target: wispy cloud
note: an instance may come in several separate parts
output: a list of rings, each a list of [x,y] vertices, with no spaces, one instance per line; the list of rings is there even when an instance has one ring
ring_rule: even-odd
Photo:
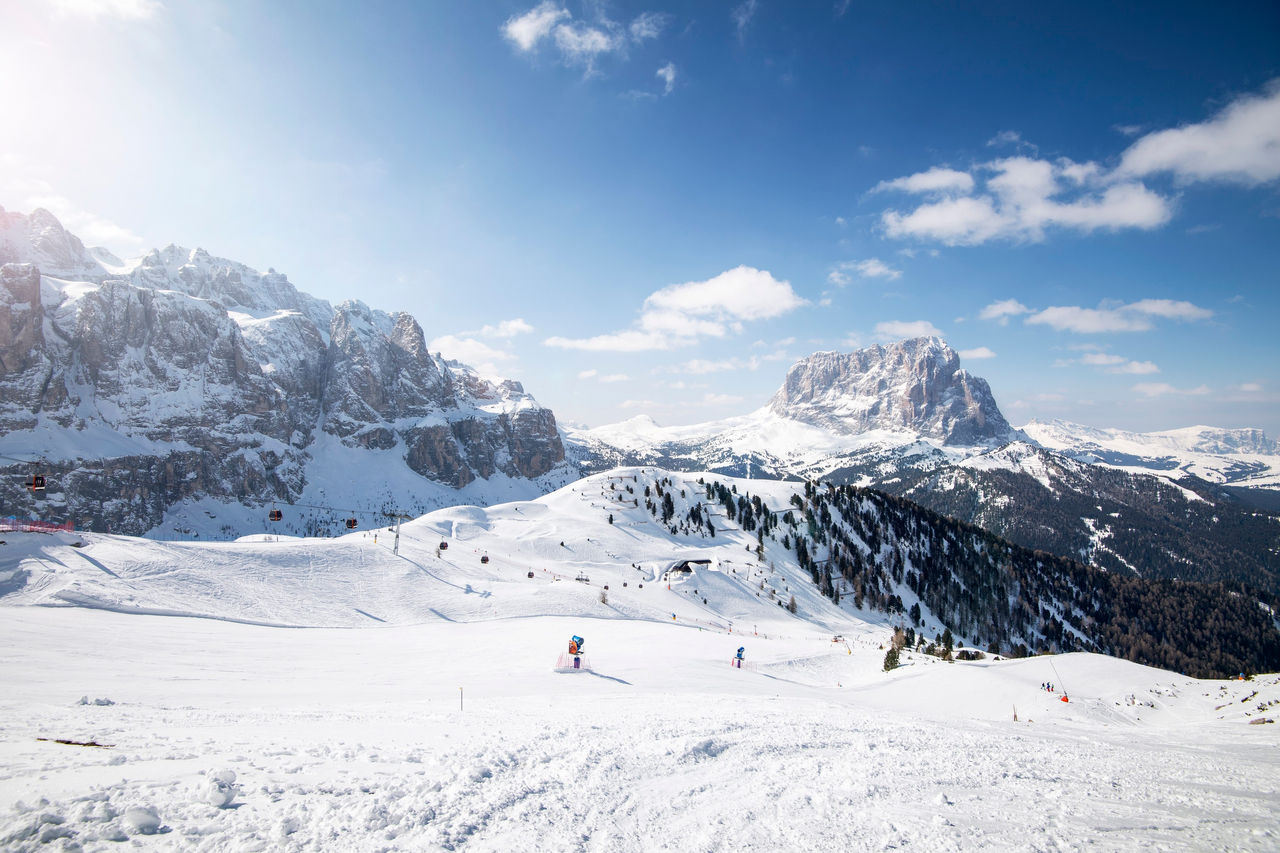
[[[739,42],[745,41],[746,32],[758,10],[758,0],[746,0],[731,10],[730,16],[735,28]]]
[[[667,350],[691,346],[703,338],[720,338],[742,332],[745,322],[778,317],[807,303],[793,291],[789,282],[776,280],[769,272],[739,265],[708,280],[672,285],[654,292],[646,299],[636,324],[631,329],[585,338],[550,337],[544,343],[549,346],[575,350],[632,352],[651,350]]]
[[[1010,317],[1031,313],[1031,309],[1014,299],[1008,299],[989,304],[979,313],[979,319],[988,320],[995,320],[1001,325],[1007,325]]]
[[[983,346],[978,348],[960,350],[958,354],[963,360],[975,360],[995,358],[997,354],[987,347]]]
[[[517,336],[533,332],[535,328],[521,318],[516,318],[485,325],[478,330],[471,330],[435,338],[428,345],[428,351],[439,352],[447,358],[454,359],[472,367],[482,374],[493,377],[501,376],[504,370],[509,370],[516,360],[516,355],[504,345],[494,346],[480,339],[507,341]]]
[[[877,337],[883,340],[894,340],[921,337],[941,337],[943,333],[930,322],[923,320],[915,321],[888,321],[877,323],[874,330]]]
[[[1143,375],[1156,373],[1160,372],[1158,366],[1149,361],[1134,361],[1118,355],[1100,352],[1091,352],[1085,354],[1078,360],[1081,364],[1103,368],[1109,373],[1122,374]]]
[[[629,27],[629,31],[633,40],[639,42],[649,39],[656,39],[669,22],[671,16],[664,13],[650,12],[644,12],[634,18]]]
[[[456,360],[473,368],[483,375],[494,377],[501,376],[504,369],[508,368],[515,359],[514,353],[493,347],[472,337],[446,335],[433,339],[428,345],[428,351],[441,353],[445,358]]]
[[[1134,392],[1149,398],[1174,395],[1183,396],[1197,396],[1209,394],[1212,389],[1206,385],[1201,385],[1197,387],[1188,389],[1180,389],[1169,383],[1139,383],[1132,386]]]
[[[668,95],[672,92],[677,76],[677,70],[674,63],[669,62],[656,71],[656,76],[662,80],[664,84],[664,95]]]
[[[550,36],[558,23],[571,17],[571,13],[552,0],[545,1],[522,15],[510,17],[504,24],[501,30],[504,37],[519,50],[525,52],[532,52],[543,39]]]
[[[1153,318],[1171,319],[1185,322],[1207,319],[1213,316],[1213,312],[1189,302],[1163,299],[1145,299],[1133,303],[1095,308],[1072,306],[1053,306],[1036,312],[1027,317],[1025,323],[1047,325],[1057,330],[1088,334],[1147,331],[1154,327]]]
[[[501,321],[496,325],[486,325],[476,332],[468,332],[463,334],[478,334],[486,337],[509,338],[522,334],[532,333],[535,328],[521,318],[514,319]]]
[[[887,181],[881,181],[871,192],[898,191],[921,194],[928,193],[953,193],[966,194],[973,191],[975,184],[974,178],[968,173],[941,166],[932,168],[927,171]]]
[[[828,273],[828,283],[841,287],[848,285],[852,280],[851,273],[855,273],[862,278],[881,278],[889,280],[899,279],[902,275],[902,271],[891,267],[876,257],[859,261],[848,261],[839,263]]]
[[[580,372],[577,378],[584,379],[594,379],[601,383],[609,384],[630,381],[630,375],[620,373],[612,374],[601,374],[597,369],[589,369]]]
[[[603,7],[596,7],[596,14],[592,20],[579,20],[557,0],[545,0],[525,13],[508,18],[500,29],[502,35],[519,53],[534,54],[544,44],[553,44],[563,65],[582,67],[588,77],[595,74],[598,59],[604,55],[627,56],[628,46],[658,39],[672,17],[664,13],[644,12],[638,15],[626,26],[610,19],[603,13]],[[644,93],[634,92],[638,97]]]

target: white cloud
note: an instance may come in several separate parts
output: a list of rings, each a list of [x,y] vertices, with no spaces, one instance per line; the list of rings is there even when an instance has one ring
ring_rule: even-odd
[[[778,317],[807,303],[792,290],[789,282],[776,280],[769,272],[745,266],[739,266],[707,280],[669,286],[653,293],[646,299],[635,328],[588,338],[574,339],[557,336],[545,340],[546,345],[560,348],[599,351],[621,351],[668,350],[692,345],[702,338],[722,338],[731,333],[741,333],[744,322]]]
[[[1280,179],[1280,78],[1269,83],[1263,94],[1241,96],[1205,122],[1149,133],[1138,140],[1124,152],[1118,172],[1123,175],[1144,176],[1161,172],[1171,172],[1180,182],[1211,181],[1227,181],[1252,186]]]
[[[536,7],[523,15],[510,17],[502,27],[502,34],[522,52],[531,52],[542,39],[550,35],[559,21],[572,17],[570,12],[552,0],[545,0]]]
[[[944,167],[935,167],[927,171],[888,181],[883,181],[873,188],[873,192],[893,190],[915,193],[955,193],[966,194],[972,191],[975,185],[973,177],[968,173]]]
[[[509,338],[534,331],[533,327],[521,318],[501,321],[497,326],[485,325],[475,334],[487,337]]]
[[[701,315],[725,315],[744,320],[764,319],[779,316],[803,305],[805,301],[795,294],[788,282],[775,279],[769,272],[745,266],[739,266],[705,281],[673,285],[653,293],[646,301],[646,306]]]
[[[1157,365],[1149,361],[1129,361],[1109,369],[1108,372],[1120,374],[1145,375],[1159,373],[1160,371]]]
[[[428,351],[441,353],[445,358],[456,360],[473,368],[483,375],[494,377],[501,376],[504,366],[508,366],[516,358],[512,353],[492,347],[476,339],[451,335],[446,335],[433,339],[428,345]]]
[[[638,42],[648,39],[656,39],[670,20],[670,16],[664,13],[644,12],[639,15],[631,22],[629,29],[632,39]]]
[[[1087,365],[1106,368],[1107,373],[1139,375],[1151,374],[1160,372],[1158,366],[1149,361],[1133,361],[1118,355],[1100,352],[1090,352],[1081,357],[1080,363]]]
[[[1010,317],[1030,313],[1032,310],[1015,299],[1008,299],[989,304],[980,312],[979,318],[985,320],[996,320],[1001,325],[1007,325]]]
[[[702,400],[702,405],[708,406],[727,405],[741,403],[744,399],[743,397],[721,393],[706,393]]]
[[[1212,311],[1185,301],[1179,301],[1164,299],[1143,299],[1129,305],[1125,309],[1164,318],[1186,321],[1208,319],[1214,315]]]
[[[901,270],[892,268],[877,258],[873,258],[854,263],[854,267],[863,278],[884,278],[894,281],[902,276]]]
[[[1146,299],[1127,305],[1101,307],[1096,309],[1073,306],[1053,306],[1032,314],[1027,318],[1026,323],[1047,325],[1059,331],[1069,331],[1085,334],[1146,331],[1154,327],[1153,317],[1185,321],[1200,320],[1212,317],[1214,312],[1184,301]]]
[[[1096,162],[1077,163],[1063,157],[1055,160],[1018,156],[995,160],[961,171],[941,166],[877,184],[872,191],[896,190],[941,195],[913,208],[883,210],[880,221],[887,237],[933,240],[949,245],[977,245],[993,240],[1040,242],[1052,228],[1091,233],[1098,230],[1153,229],[1164,225],[1173,217],[1174,200],[1143,185],[1143,177],[1170,172],[1179,182],[1222,181],[1254,186],[1280,180],[1280,81],[1277,77],[1259,94],[1240,97],[1206,122],[1145,134],[1122,153],[1118,167],[1109,171]],[[1036,149],[1012,131],[1000,131],[987,145],[1015,144],[1034,154]],[[1122,133],[1139,132],[1135,127],[1119,127]]]
[[[739,5],[733,8],[730,14],[736,30],[737,36],[740,42],[745,39],[745,34],[758,9],[758,0],[746,0]]]
[[[844,17],[849,8],[852,0],[836,0],[833,11],[836,18]]]
[[[919,320],[917,321],[888,321],[877,323],[874,330],[877,337],[882,339],[893,340],[921,337],[941,337],[943,333],[927,321]]]
[[[1172,214],[1172,203],[1138,183],[1128,182],[1096,187],[1100,170],[1093,164],[1078,164],[1065,159],[1054,162],[1017,155],[977,166],[979,174],[987,176],[983,194],[927,202],[910,211],[886,210],[880,216],[887,236],[932,239],[951,245],[977,245],[993,239],[1041,241],[1049,227],[1062,227],[1088,232],[1100,229],[1153,228],[1165,223]],[[929,172],[880,184],[878,188],[913,182]],[[963,175],[973,180],[971,175],[942,170],[950,175]],[[950,177],[956,187],[963,185],[958,178]]]
[[[996,353],[987,347],[977,347],[979,348],[960,350],[958,354],[962,359],[969,360],[988,359],[996,357]]]
[[[1255,383],[1243,383],[1238,386],[1238,390],[1249,393],[1255,393],[1263,391],[1263,386],[1259,383],[1253,382]]]
[[[142,20],[152,17],[164,8],[163,4],[157,0],[47,0],[58,14],[67,17],[78,17],[94,19],[102,17],[124,20]]]
[[[902,271],[891,267],[877,258],[872,258],[860,261],[848,261],[839,263],[828,273],[828,282],[839,287],[847,286],[852,281],[851,272],[856,272],[861,278],[884,278],[890,280],[896,280],[902,276]]]
[[[991,147],[1009,145],[1016,145],[1022,141],[1019,131],[1005,130],[999,132],[986,142],[986,146]]]
[[[634,19],[630,27],[626,28],[602,15],[598,15],[594,23],[574,20],[571,12],[554,0],[546,0],[522,15],[510,17],[501,28],[502,35],[521,53],[533,53],[546,40],[550,40],[555,46],[564,65],[584,67],[588,76],[594,73],[597,58],[603,54],[616,53],[625,55],[629,33],[631,38],[639,41],[657,36],[666,20],[665,16],[655,13],[645,13]]]
[[[585,66],[589,72],[593,70],[596,56],[619,49],[623,46],[622,40],[612,33],[596,27],[580,23],[567,23],[556,26],[554,31],[555,41],[565,62],[569,64],[579,64]]]
[[[600,374],[598,370],[594,369],[590,369],[579,372],[578,378],[583,379],[595,379],[599,382],[609,384],[630,381],[630,377],[626,374]]]
[[[1112,354],[1099,352],[1094,352],[1085,354],[1080,360],[1081,363],[1094,366],[1112,366],[1122,364],[1127,360],[1124,357]]]
[[[669,62],[657,70],[656,76],[663,80],[664,84],[664,95],[669,94],[672,92],[677,76],[677,71],[674,63]]]
[[[1171,395],[1190,396],[1196,396],[1208,394],[1212,391],[1208,386],[1204,385],[1189,389],[1180,389],[1168,383],[1139,383],[1132,386],[1134,392],[1149,398]]]

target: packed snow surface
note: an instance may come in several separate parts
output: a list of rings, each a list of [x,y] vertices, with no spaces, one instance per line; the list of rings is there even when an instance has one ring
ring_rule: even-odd
[[[116,841],[151,850],[662,850],[1276,849],[1280,844],[1280,726],[1257,722],[1280,717],[1280,676],[1206,682],[1093,654],[953,663],[904,652],[902,668],[881,670],[890,627],[880,616],[834,607],[777,554],[776,569],[746,550],[756,539],[718,518],[716,538],[671,534],[642,507],[646,472],[621,470],[586,480],[536,501],[438,511],[401,527],[399,545],[386,526],[327,541],[256,536],[233,543],[173,543],[97,535],[4,533],[0,563],[0,850],[117,849]],[[590,671],[553,671],[572,634],[585,636]],[[770,506],[782,501],[787,485],[738,482],[739,491],[763,489]],[[669,491],[695,496],[696,480],[660,472]],[[798,600],[794,617],[761,587]],[[668,570],[684,559],[706,559],[686,575]],[[746,666],[729,666],[737,647],[746,647]]]

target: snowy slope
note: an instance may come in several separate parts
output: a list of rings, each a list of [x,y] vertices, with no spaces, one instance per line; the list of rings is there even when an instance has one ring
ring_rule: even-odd
[[[1041,445],[1083,461],[1138,473],[1155,474],[1174,480],[1190,474],[1210,482],[1260,488],[1280,488],[1280,448],[1259,429],[1226,429],[1202,426],[1148,433],[1137,433],[1114,429],[1099,429],[1061,420],[1032,421],[1021,429]]]
[[[1280,836],[1280,726],[1250,723],[1280,716],[1280,677],[1246,682],[1200,681],[1092,654],[953,664],[904,650],[902,668],[882,671],[889,620],[831,604],[793,564],[768,549],[763,563],[750,551],[757,538],[718,517],[716,537],[668,530],[644,507],[644,487],[661,485],[680,507],[697,494],[697,480],[648,468],[597,475],[535,501],[440,510],[402,526],[398,557],[387,527],[329,540],[254,537],[231,543],[169,543],[94,534],[4,534],[0,566],[0,846],[7,850],[108,849],[123,841],[154,850],[652,850],[1061,849],[1273,849]],[[586,636],[589,672],[558,674],[552,667],[572,632]],[[771,506],[784,505],[795,484],[735,481]],[[706,559],[687,575],[670,575],[673,562]],[[747,647],[745,669],[727,665],[739,645]],[[794,617],[777,603],[793,593],[799,603]]]

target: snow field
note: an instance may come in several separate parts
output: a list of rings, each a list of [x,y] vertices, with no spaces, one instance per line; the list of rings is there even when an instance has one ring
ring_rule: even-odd
[[[904,651],[899,670],[882,672],[889,618],[832,605],[775,542],[761,564],[751,552],[757,540],[715,513],[716,537],[670,532],[644,509],[643,486],[669,476],[678,516],[703,497],[695,477],[621,468],[531,502],[441,510],[402,525],[399,557],[386,527],[329,540],[251,537],[235,543],[177,543],[85,534],[6,534],[0,559],[0,850],[115,849],[118,841],[153,850],[708,850],[1233,849],[1274,850],[1280,843],[1280,725],[1250,724],[1280,716],[1280,677],[1207,683],[1093,654],[954,664]],[[593,672],[559,674],[551,670],[572,633],[584,635]],[[794,484],[735,481],[776,509],[784,508]],[[683,558],[711,560],[687,576],[662,574]],[[1039,688],[1048,680],[1069,691],[1070,703]],[[745,669],[728,665],[739,644],[748,649]],[[778,605],[794,592],[797,617]]]
[[[879,650],[848,650],[827,640],[754,640],[745,643],[760,672],[728,667],[736,638],[677,625],[549,617],[381,628],[288,630],[215,621],[126,615],[81,609],[6,608],[0,626],[0,677],[13,688],[0,702],[0,844],[5,850],[110,849],[123,838],[155,850],[534,850],[1021,849],[1274,849],[1279,833],[1275,727],[1204,719],[1205,694],[1280,700],[1277,678],[1254,683],[1198,682],[1088,654],[1055,661],[1064,676],[1099,688],[1099,708],[1120,685],[1188,713],[1188,720],[1102,718],[1089,702],[1063,704],[1037,689],[1045,660],[925,666],[886,676],[871,671]],[[573,630],[586,636],[596,674],[557,675],[550,666]],[[994,693],[1019,685],[1025,700],[1020,723],[996,717]],[[100,749],[36,741],[37,736],[111,744]],[[224,808],[210,800],[221,784],[235,790]],[[782,674],[796,661],[810,663],[803,680]],[[78,704],[85,695],[109,697],[113,705]]]

